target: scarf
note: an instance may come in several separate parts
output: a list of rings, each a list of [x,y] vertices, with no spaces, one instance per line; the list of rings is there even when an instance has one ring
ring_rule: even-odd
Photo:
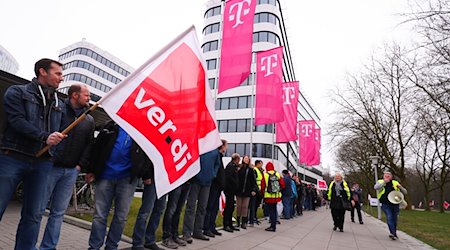
[[[343,189],[341,185],[343,181],[342,180],[340,181],[336,181],[335,179],[334,187],[336,192],[336,196],[341,196],[341,192]]]

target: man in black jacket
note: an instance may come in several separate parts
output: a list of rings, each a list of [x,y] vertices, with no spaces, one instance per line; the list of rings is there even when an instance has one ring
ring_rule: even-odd
[[[224,190],[226,201],[224,212],[223,220],[223,224],[224,230],[228,232],[238,231],[240,230],[232,225],[232,215],[234,210],[235,200],[235,196],[238,190],[239,185],[238,170],[238,165],[240,161],[240,156],[238,153],[234,153],[231,158],[232,158],[231,162],[227,164],[225,171],[225,185]]]
[[[142,178],[145,185],[151,185],[153,173],[153,164],[143,151],[129,135],[113,121],[109,121],[101,130],[93,146],[91,153],[92,157],[89,165],[86,177],[86,182],[91,183],[94,179],[96,180],[95,201],[95,209],[89,242],[89,249],[100,249],[105,241],[106,249],[117,249],[127,218],[130,206],[137,183],[138,178]],[[114,213],[106,241],[105,240],[107,220],[113,201],[114,199]]]
[[[89,146],[92,141],[95,126],[93,117],[88,114],[84,120],[83,120],[69,132],[67,137],[62,143],[58,144],[53,160],[53,168],[51,169],[50,176],[47,186],[47,197],[43,200],[47,201],[51,198],[50,208],[50,212],[44,235],[39,249],[55,249],[59,239],[59,236],[64,214],[70,201],[73,188],[79,172],[87,167],[88,162]],[[69,87],[68,93],[69,97],[65,102],[67,126],[84,113],[88,105],[90,98],[89,88],[85,85],[75,84]]]

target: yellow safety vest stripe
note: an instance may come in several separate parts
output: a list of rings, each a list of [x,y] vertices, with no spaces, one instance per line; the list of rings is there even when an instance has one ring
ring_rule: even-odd
[[[329,186],[327,194],[328,200],[331,200],[332,190],[332,189],[334,185],[334,181],[332,181]],[[347,198],[350,199],[350,190],[346,181],[344,179],[343,183],[344,185],[344,190],[345,190],[347,194]]]
[[[280,193],[282,192],[272,193],[267,192],[268,187],[269,183],[269,173],[272,174],[275,172],[275,175],[280,179],[281,177],[279,173],[272,170],[265,173],[264,172],[264,177],[266,186],[265,187],[264,198],[281,198],[282,194]]]
[[[263,175],[262,174],[260,170],[256,167],[255,168],[256,173],[257,177],[256,175],[256,180],[258,188],[258,190],[261,190],[261,183]]]
[[[398,181],[394,180],[392,180],[392,183],[394,190],[399,191],[400,191],[398,187],[399,183]],[[383,187],[378,193],[377,198],[380,199],[381,197],[385,192],[385,188]],[[384,182],[384,180],[378,180],[378,183],[380,183]]]

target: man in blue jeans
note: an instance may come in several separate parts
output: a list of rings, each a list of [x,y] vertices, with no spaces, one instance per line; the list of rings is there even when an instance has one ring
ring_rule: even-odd
[[[162,249],[156,243],[156,238],[155,234],[159,224],[161,215],[165,208],[166,204],[166,195],[162,196],[161,198],[157,199],[156,189],[154,181],[154,174],[152,174],[151,179],[152,181],[150,185],[144,185],[144,187],[142,199],[142,203],[137,216],[133,232],[132,240],[133,250],[138,250],[146,248],[154,250],[158,250]]]
[[[168,194],[168,198],[167,205],[164,215],[163,222],[163,228],[162,245],[168,248],[172,249],[176,249],[180,246],[186,246],[187,242],[180,238],[178,232],[181,211],[185,204],[190,188],[190,184],[191,183],[187,182],[173,190]]]
[[[139,177],[143,179],[144,184],[148,185],[152,182],[151,178],[153,170],[153,164],[143,151],[129,135],[113,121],[110,121],[100,130],[92,149],[89,167],[85,179],[89,183],[96,179],[95,200],[95,209],[89,241],[89,249],[99,249],[105,244],[105,249],[117,249],[127,218],[131,202],[133,198],[138,179]],[[107,219],[114,200],[114,214],[110,225],[108,234],[105,242],[107,223]]]
[[[222,146],[218,147],[219,155],[219,162],[220,166],[218,168],[216,177],[214,178],[212,182],[208,199],[208,204],[207,204],[205,217],[203,229],[203,234],[209,237],[221,236],[223,233],[218,232],[216,228],[216,220],[219,208],[220,197],[221,193],[224,188],[225,184],[225,170],[223,165],[223,161],[222,159],[227,149],[227,141],[222,138]]]
[[[56,152],[53,158],[53,167],[50,172],[50,178],[47,184],[47,197],[43,200],[47,201],[51,198],[50,207],[50,212],[45,231],[40,247],[41,250],[48,249],[55,249],[59,239],[60,231],[63,220],[63,216],[67,208],[71,198],[74,184],[81,169],[87,168],[90,145],[92,141],[95,126],[93,117],[88,114],[84,120],[83,120],[68,133],[68,137],[56,147]],[[68,93],[69,97],[65,102],[66,110],[66,121],[68,125],[74,121],[85,112],[89,103],[90,95],[88,87],[85,85],[75,84],[69,87]]]
[[[200,155],[200,172],[191,179],[190,189],[187,200],[183,224],[183,239],[188,243],[192,243],[192,238],[208,241],[210,239],[203,234],[204,219],[206,212],[206,206],[207,206],[210,188],[213,180],[216,177],[218,169],[221,165],[220,164],[219,150],[216,149]]]
[[[406,195],[407,191],[397,180],[393,180],[393,176],[391,172],[384,172],[383,179],[377,181],[374,187],[378,191],[378,199],[382,205],[382,209],[385,214],[388,227],[390,232],[389,237],[393,240],[399,239],[396,233],[398,216],[399,212],[399,204],[394,204],[390,202],[387,198],[390,192],[394,191],[399,191]]]
[[[59,132],[65,124],[64,117],[64,103],[57,98],[55,90],[63,79],[61,63],[50,59],[41,59],[35,63],[35,76],[29,84],[12,86],[6,92],[4,96],[4,109],[6,116],[6,127],[4,131],[0,147],[0,221],[11,197],[19,182],[23,181],[23,200],[21,216],[16,235],[15,249],[26,250],[35,248],[43,212],[42,208],[46,202],[44,198],[46,191],[46,187],[52,166],[51,157],[54,151],[46,152],[40,156],[35,156],[42,147],[57,145],[65,136]]]
[[[289,171],[285,169],[285,170],[282,171],[284,183],[285,183],[285,188],[281,191],[282,195],[283,213],[282,211],[283,216],[282,219],[290,219],[292,214],[292,209],[291,198],[293,193],[292,186],[292,180],[289,174]]]

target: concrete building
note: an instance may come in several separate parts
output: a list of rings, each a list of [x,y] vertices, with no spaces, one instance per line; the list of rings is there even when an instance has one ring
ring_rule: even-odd
[[[241,155],[252,155],[252,161],[260,159],[265,163],[273,159],[275,167],[279,171],[288,168],[291,172],[298,173],[303,178],[304,173],[306,182],[316,183],[316,179],[322,179],[322,169],[320,165],[310,169],[298,165],[298,142],[276,144],[272,149],[272,143],[274,139],[274,129],[272,124],[253,127],[251,121],[251,109],[253,101],[252,95],[255,67],[254,62],[251,70],[252,74],[239,87],[231,89],[217,95],[217,80],[219,69],[220,46],[223,6],[224,2],[219,0],[211,0],[206,3],[206,10],[204,14],[204,22],[202,47],[207,67],[208,81],[216,99],[216,116],[221,137],[229,142],[227,158],[235,151]],[[284,82],[297,81],[294,68],[294,64],[291,53],[291,49],[286,31],[286,26],[282,11],[282,7],[279,0],[258,0],[254,19],[253,52],[263,51],[284,45],[284,64],[283,68]],[[320,127],[320,118],[303,93],[300,91],[298,107],[298,120],[308,120],[312,119],[316,121],[316,127]],[[250,141],[252,141],[252,149],[250,149]],[[229,157],[224,160],[229,162]]]
[[[59,61],[63,64],[64,80],[60,85],[60,92],[67,94],[68,87],[73,84],[82,82],[88,85],[91,93],[91,100],[96,101],[127,76],[133,71],[133,68],[109,53],[88,42],[87,43],[84,38],[83,40],[60,50],[59,57]]]
[[[15,74],[16,74],[19,69],[19,65],[17,61],[15,59],[5,48],[0,45],[0,70],[7,72],[14,75]]]

